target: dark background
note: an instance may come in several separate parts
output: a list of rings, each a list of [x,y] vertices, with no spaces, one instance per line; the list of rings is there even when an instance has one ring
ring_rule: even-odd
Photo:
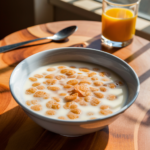
[[[30,26],[34,25],[34,1],[32,0],[0,0],[0,40],[7,35],[11,33],[25,28]]]

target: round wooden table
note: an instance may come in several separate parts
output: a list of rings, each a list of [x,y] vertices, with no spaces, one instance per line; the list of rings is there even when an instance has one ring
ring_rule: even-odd
[[[27,150],[31,149],[36,150],[99,150],[148,150],[150,149],[150,96],[150,42],[142,38],[135,36],[132,43],[128,46],[120,49],[112,49],[102,46],[100,40],[101,26],[101,22],[85,21],[65,21],[61,22],[57,22],[44,24],[35,26],[10,34],[0,41],[0,46],[2,46],[15,43],[33,39],[40,37],[50,36],[65,27],[72,25],[78,25],[78,30],[64,42],[59,43],[51,42],[48,40],[32,43],[26,46],[4,53],[0,53],[0,150]],[[134,104],[126,111],[117,120],[107,127],[97,132],[79,137],[69,138],[71,137],[64,137],[46,130],[35,123],[26,115],[22,109],[14,100],[11,95],[9,88],[9,78],[14,68],[18,63],[32,54],[49,49],[57,48],[60,47],[89,47],[105,51],[117,56],[126,61],[136,72],[139,77],[141,85],[140,93]]]

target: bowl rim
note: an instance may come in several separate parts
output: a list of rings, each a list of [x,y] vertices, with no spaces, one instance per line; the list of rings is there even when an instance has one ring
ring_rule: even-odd
[[[139,79],[137,75],[130,65],[120,58],[116,56],[111,54],[104,51],[91,48],[74,47],[60,47],[62,48],[57,48],[45,50],[41,52],[39,52],[28,57],[23,60],[16,66],[11,74],[9,82],[10,91],[14,99],[22,108],[24,111],[24,109],[28,111],[31,115],[35,117],[35,116],[43,120],[46,120],[54,122],[63,123],[69,123],[73,124],[84,123],[90,123],[105,120],[116,116],[122,113],[134,103],[139,93],[140,89],[140,84]],[[129,103],[124,106],[119,110],[113,113],[102,118],[98,118],[89,120],[62,120],[48,117],[37,113],[33,111],[26,107],[18,100],[13,92],[12,86],[11,85],[11,81],[13,77],[13,75],[19,66],[23,63],[28,59],[33,59],[31,58],[37,56],[35,55],[40,55],[42,53],[48,53],[48,52],[64,50],[65,49],[69,49],[73,50],[80,49],[90,51],[94,51],[98,52],[103,53],[110,56],[111,57],[115,57],[113,58],[117,59],[128,66],[134,75],[137,82],[137,88],[136,93],[130,103]]]

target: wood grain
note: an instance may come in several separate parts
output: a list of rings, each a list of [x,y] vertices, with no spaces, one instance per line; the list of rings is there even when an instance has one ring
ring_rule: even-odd
[[[45,40],[29,44],[15,50],[0,54],[0,149],[13,150],[26,150],[30,149],[35,150],[49,150],[47,149],[57,150],[95,150],[148,150],[150,146],[149,142],[150,134],[150,97],[150,59],[150,42],[142,38],[135,36],[132,43],[128,46],[120,49],[113,49],[102,45],[100,40],[101,30],[101,22],[83,21],[66,21],[62,22],[54,22],[35,26],[10,34],[0,41],[0,46],[2,46],[19,42],[52,35],[63,28],[72,25],[78,25],[78,31],[71,36],[65,42],[55,43],[51,41]],[[105,51],[114,54],[127,62],[136,72],[139,77],[141,85],[141,91],[136,101],[128,110],[123,113],[123,115],[110,125],[102,130],[94,133],[79,137],[72,138],[60,136],[60,135],[50,132],[42,128],[32,121],[23,111],[13,99],[9,90],[9,80],[11,73],[16,65],[21,61],[31,55],[41,51],[59,47],[89,47]]]

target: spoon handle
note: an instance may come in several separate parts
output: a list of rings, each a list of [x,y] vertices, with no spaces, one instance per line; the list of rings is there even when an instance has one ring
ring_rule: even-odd
[[[9,45],[8,45],[1,47],[0,48],[0,53],[2,53],[16,48],[29,43],[41,40],[46,39],[51,39],[51,37],[42,37],[44,38],[39,38],[27,41],[22,42]]]

